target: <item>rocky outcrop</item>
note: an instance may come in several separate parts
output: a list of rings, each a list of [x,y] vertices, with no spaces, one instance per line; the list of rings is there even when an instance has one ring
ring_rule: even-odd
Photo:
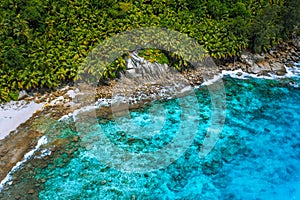
[[[293,46],[297,48],[297,50],[300,50],[300,37],[295,37],[292,41]]]
[[[252,74],[263,75],[267,76],[273,74],[279,76],[283,76],[287,73],[286,66],[290,65],[294,62],[299,61],[300,56],[298,47],[300,47],[300,38],[299,41],[293,41],[293,45],[285,44],[285,43],[278,46],[277,49],[270,50],[269,52],[261,54],[255,54],[245,51],[239,58],[240,62],[237,63],[237,68],[241,68],[242,70]],[[246,65],[246,70],[244,69]]]
[[[168,77],[171,68],[166,64],[154,63],[152,63],[148,61],[143,58],[138,56],[137,52],[135,52],[130,55],[131,58],[127,59],[127,69],[125,72],[121,74],[121,77],[135,80],[136,81],[142,83],[146,81],[148,82],[155,81]]]
[[[22,100],[26,98],[27,97],[29,97],[28,93],[24,90],[22,90],[20,92],[19,91],[18,100]]]
[[[15,164],[23,158],[24,154],[34,147],[37,141],[37,138],[41,137],[44,133],[39,127],[44,127],[48,124],[49,130],[56,121],[62,116],[71,112],[76,108],[72,103],[83,102],[88,102],[86,99],[80,100],[81,96],[77,93],[75,88],[71,87],[42,95],[29,93],[30,97],[25,93],[20,92],[19,98],[27,101],[46,102],[45,107],[43,111],[34,115],[29,121],[19,127],[18,130],[3,140],[0,140],[0,179],[2,180]],[[177,92],[191,85],[200,85],[203,81],[203,75],[206,69],[189,69],[182,72],[183,77],[177,76],[178,72],[174,76],[170,73],[170,69],[163,65],[150,63],[139,58],[134,55],[131,63],[129,63],[128,70],[123,74],[122,81],[117,80],[111,81],[109,85],[105,85],[99,86],[96,90],[97,93],[95,98],[111,98],[114,92],[130,91],[129,89],[124,91],[125,86],[128,82],[128,88],[134,89],[128,79],[134,80],[138,83],[142,83],[133,94],[158,97],[163,88],[166,94],[166,90],[159,85],[160,80],[163,86],[166,82],[178,84],[181,79],[182,86],[175,88]],[[245,72],[261,75],[275,74],[279,76],[286,74],[286,70],[285,66],[288,66],[294,62],[299,61],[300,42],[300,38],[294,40],[290,45],[284,44],[264,54],[253,54],[249,52],[244,52],[239,59],[232,63],[227,63],[223,66],[219,66],[219,70],[235,70],[240,69]],[[222,166],[224,162],[230,162],[236,153],[236,148],[230,149],[226,147],[202,164],[204,174],[216,174]],[[97,115],[107,118],[111,115],[112,110],[108,107],[97,111]],[[84,91],[91,92],[90,88],[81,85],[79,93]],[[239,153],[245,151],[244,148],[240,148]],[[241,147],[241,144],[236,141],[237,147]],[[35,192],[29,188],[28,193]],[[158,81],[153,85],[153,80]],[[137,104],[132,105],[137,106],[132,108],[138,108]],[[91,118],[87,114],[86,118]],[[117,89],[120,85],[120,90]],[[174,91],[170,90],[170,93]]]
[[[273,62],[275,63],[271,63],[271,68],[272,72],[273,72],[277,75],[282,76],[286,74],[287,72],[285,67],[284,64],[277,62]]]

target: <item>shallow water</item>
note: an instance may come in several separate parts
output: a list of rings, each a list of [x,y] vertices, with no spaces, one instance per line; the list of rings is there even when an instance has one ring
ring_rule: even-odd
[[[50,130],[47,136],[49,140],[70,135],[81,135],[80,147],[76,149],[72,158],[67,158],[66,154],[59,154],[46,167],[36,168],[34,178],[38,180],[44,180],[38,195],[40,199],[300,199],[300,89],[295,86],[300,83],[299,78],[293,78],[278,80],[254,79],[241,80],[227,77],[223,79],[226,90],[226,119],[222,133],[212,151],[203,160],[198,155],[210,121],[211,107],[209,91],[204,87],[195,91],[196,96],[187,96],[182,98],[165,101],[157,101],[139,110],[132,110],[128,116],[115,117],[113,120],[99,119],[97,124],[86,124],[88,131],[78,132],[67,128],[59,131]],[[170,146],[168,155],[159,152],[178,138],[180,142]],[[157,152],[150,157],[136,157],[141,154],[146,155],[152,152]],[[64,165],[54,165],[64,159],[68,159]],[[71,142],[66,151],[73,148]],[[25,179],[21,184],[27,184]],[[26,164],[31,165],[32,160]],[[295,84],[289,84],[292,80]]]

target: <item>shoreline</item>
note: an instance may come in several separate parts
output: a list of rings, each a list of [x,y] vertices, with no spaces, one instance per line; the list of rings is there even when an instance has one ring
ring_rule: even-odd
[[[7,136],[13,131],[17,129],[22,123],[24,123],[33,116],[34,113],[38,112],[43,108],[44,104],[42,103],[29,102],[21,101],[12,101],[7,104],[1,108],[0,109],[0,140],[4,139]]]
[[[43,103],[43,108],[40,112],[35,112],[27,121],[19,126],[6,137],[0,141],[0,159],[1,163],[0,168],[0,181],[5,180],[4,179],[17,163],[21,161],[28,152],[35,148],[38,143],[38,139],[42,137],[52,126],[57,120],[61,120],[69,116],[69,117],[73,116],[74,111],[80,108],[86,109],[84,105],[75,105],[74,103],[76,92],[74,87],[68,87],[40,97],[33,100],[37,103]],[[188,80],[190,85],[195,88],[210,84],[226,75],[233,75],[237,78],[245,78],[248,76],[259,78],[268,78],[272,79],[277,78],[283,78],[290,77],[291,71],[287,70],[284,75],[271,70],[267,73],[266,68],[256,65],[263,70],[251,74],[251,70],[255,69],[258,70],[255,65],[256,61],[260,63],[265,61],[260,58],[254,62],[253,67],[246,61],[242,62],[230,63],[218,66],[219,72],[215,75],[214,79],[204,83],[201,72],[190,69],[183,72],[182,75]],[[264,55],[265,58],[268,57],[266,62],[275,62],[282,64],[286,70],[285,65],[290,65],[290,63],[299,61],[300,55],[300,51],[293,47],[287,45],[279,52],[272,54],[276,55],[270,58],[270,55]],[[105,105],[109,108],[109,99],[113,96],[112,91],[117,82],[113,81],[107,86],[101,86],[97,88],[97,93],[98,105]],[[150,89],[154,90],[156,89],[145,87],[143,92],[148,92],[148,96],[155,95],[155,91],[149,92]],[[100,113],[104,116],[109,115],[109,109],[107,109],[107,113]],[[141,106],[139,104],[133,105],[133,108]],[[273,73],[274,75],[269,76],[268,73]],[[162,88],[156,87],[158,90]],[[286,51],[288,47],[289,52]]]

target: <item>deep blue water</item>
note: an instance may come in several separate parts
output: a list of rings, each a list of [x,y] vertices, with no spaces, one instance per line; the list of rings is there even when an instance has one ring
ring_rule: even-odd
[[[90,124],[90,132],[80,133],[85,143],[83,148],[79,149],[75,157],[64,167],[49,168],[44,169],[35,177],[39,179],[46,177],[45,188],[39,194],[40,199],[196,199],[300,199],[300,89],[291,85],[290,80],[300,84],[299,79],[268,80],[262,79],[256,79],[240,80],[227,77],[224,81],[226,92],[226,119],[224,128],[213,150],[203,159],[199,158],[199,151],[210,122],[210,96],[206,87],[195,91],[198,105],[198,110],[193,96],[189,96],[179,99],[155,102],[148,107],[130,112],[130,116],[121,117],[114,120],[99,120],[99,124]],[[115,146],[121,149],[121,153],[144,153],[155,152],[167,146],[176,136],[179,130],[187,132],[191,131],[195,134],[188,146],[179,157],[173,160],[170,165],[164,166],[159,169],[147,171],[147,163],[151,166],[152,160],[136,160],[146,172],[135,173],[135,165],[130,166],[124,157],[119,157],[114,154],[108,154],[105,149],[107,145],[102,139],[106,138]],[[164,161],[164,157],[158,154],[157,156]],[[172,147],[175,152],[177,147]]]

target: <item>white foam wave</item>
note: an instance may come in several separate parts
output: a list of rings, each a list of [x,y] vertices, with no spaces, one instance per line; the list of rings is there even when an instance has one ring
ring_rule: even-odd
[[[265,79],[277,79],[290,78],[300,76],[300,63],[295,63],[294,66],[290,67],[285,66],[287,73],[283,76],[278,76],[274,74],[270,73],[266,76],[252,74],[245,72],[240,69],[232,71],[223,71],[219,75],[215,75],[213,79],[210,79],[204,82],[199,86],[195,86],[195,88],[200,88],[198,87],[210,85],[223,78],[227,76],[238,79],[258,78]],[[64,120],[68,118],[73,117],[74,121],[76,121],[76,116],[82,112],[94,110],[100,107],[108,107],[117,102],[124,99],[115,98],[111,99],[102,98],[97,100],[97,101],[94,105],[86,106],[76,110],[72,113],[63,116],[58,120]],[[5,184],[8,183],[12,184],[11,179],[12,174],[18,169],[19,169],[21,165],[31,158],[34,153],[39,149],[41,145],[48,143],[46,136],[43,136],[38,142],[38,143],[34,149],[27,153],[25,155],[23,160],[17,163],[7,175],[4,180],[1,181],[0,186],[0,193],[3,189]],[[158,95],[162,97],[168,97],[167,91],[171,89],[166,86],[160,90]],[[140,101],[141,99],[148,98],[142,92],[137,99],[130,99],[134,101]],[[296,84],[290,84],[295,87],[300,87]],[[68,95],[73,96],[73,91]]]
[[[277,79],[290,78],[300,76],[300,63],[296,63],[291,67],[284,66],[287,72],[284,76],[279,76],[272,73],[268,73],[268,75],[262,75],[252,74],[245,72],[241,69],[230,71],[223,70],[220,74],[213,76],[215,77],[204,82],[201,85],[193,87],[196,89],[203,86],[207,86],[213,84],[217,81],[222,79],[227,76],[230,76],[231,78],[242,79],[256,78],[265,79]],[[74,112],[64,116],[59,120],[63,120],[68,118],[73,117],[74,121],[76,121],[76,116],[81,113],[84,112],[92,111],[98,108],[103,107],[109,107],[113,104],[120,102],[126,103],[131,102],[135,102],[135,103],[148,98],[144,93],[140,92],[137,97],[133,97],[115,96],[111,99],[107,98],[101,98],[97,100],[97,102],[92,105],[86,106],[76,110]],[[170,96],[170,92],[178,92],[177,90],[169,86],[166,86],[161,88],[158,94],[153,94],[149,98],[155,99],[156,95],[163,98],[169,98],[167,99],[173,98]],[[180,92],[184,92],[187,88],[185,88]],[[294,84],[293,87],[298,87],[298,85]]]
[[[11,178],[12,180],[12,174],[17,170],[28,160],[29,160],[40,147],[48,142],[47,138],[46,136],[42,136],[38,141],[38,142],[35,148],[30,151],[24,155],[24,156],[23,160],[18,162],[11,170],[1,182],[0,185],[0,193],[4,188],[4,186],[7,182],[10,186],[12,183]]]
[[[294,66],[289,67],[285,66],[284,66],[287,72],[286,74],[282,76],[278,76],[278,75],[272,73],[268,73],[268,76],[262,75],[252,74],[242,71],[242,69],[235,70],[231,71],[225,71],[227,70],[221,71],[223,72],[219,74],[214,76],[215,77],[204,82],[199,86],[196,86],[196,88],[203,86],[207,86],[210,85],[223,78],[226,76],[230,76],[231,78],[242,79],[256,78],[263,79],[274,79],[272,80],[278,79],[291,78],[300,76],[300,63],[295,63]]]

